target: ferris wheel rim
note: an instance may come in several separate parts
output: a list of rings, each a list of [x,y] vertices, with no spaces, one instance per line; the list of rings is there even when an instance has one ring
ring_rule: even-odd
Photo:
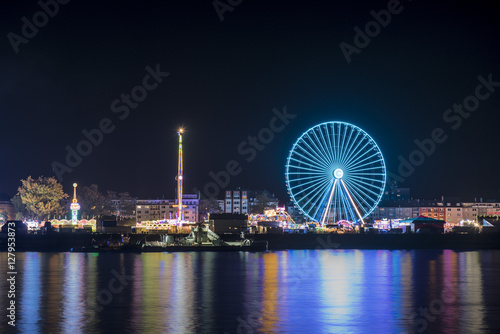
[[[333,174],[342,175],[331,177],[328,181],[324,176],[319,186],[323,192],[331,187],[334,179],[341,180],[342,187],[339,191],[345,189],[354,208],[360,206],[362,210],[361,221],[371,214],[382,198],[386,182],[386,167],[382,152],[375,140],[365,131],[354,124],[342,121],[327,121],[311,127],[300,136],[293,144],[286,161],[286,169],[285,173],[287,190],[295,206],[309,219],[317,221],[317,213],[326,194],[325,192],[321,200],[321,193],[312,195],[306,203],[300,203],[303,198],[297,198],[294,188],[303,187],[302,183],[292,185],[297,179],[290,180],[295,174],[300,175],[305,173],[291,170],[304,168],[299,164],[306,164],[292,155],[300,150],[305,151],[298,154],[304,157],[307,153],[320,166],[311,164],[309,172],[317,174],[317,178],[329,168],[328,161],[332,165],[340,165],[345,166],[345,170],[333,169]],[[363,142],[363,149],[370,147],[359,156],[353,155],[358,147]],[[315,155],[307,152],[301,145],[307,145],[311,151],[313,145],[318,151]],[[313,201],[317,211],[311,215],[312,210],[308,210],[308,204]],[[324,145],[319,147],[314,139],[320,142],[318,135],[318,129]],[[307,176],[297,180],[310,179],[309,184],[314,182],[314,176]],[[343,207],[348,210],[349,203],[339,203],[339,209]],[[323,158],[329,159],[326,164],[318,157],[322,154]],[[373,196],[359,194],[364,191],[370,192]],[[325,141],[323,130],[326,130],[328,142]],[[353,164],[348,161],[351,157],[356,158]],[[347,149],[342,145],[351,144]],[[313,184],[301,192],[315,186]],[[342,177],[347,170],[346,178]],[[333,188],[329,199],[333,196]],[[293,164],[294,159],[299,165]],[[372,154],[365,157],[367,152]],[[366,168],[367,164],[374,165]],[[372,188],[362,189],[363,186]],[[326,153],[325,149],[332,149]],[[354,200],[358,202],[356,206]],[[321,150],[324,151],[318,155]]]

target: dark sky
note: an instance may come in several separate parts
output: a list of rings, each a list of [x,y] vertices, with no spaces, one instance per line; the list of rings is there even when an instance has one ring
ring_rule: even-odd
[[[0,45],[0,115],[0,194],[9,197],[15,194],[21,178],[55,175],[52,166],[54,160],[65,165],[66,145],[74,149],[85,138],[81,131],[97,128],[102,119],[109,118],[114,127],[79,165],[63,175],[64,189],[70,193],[73,181],[81,185],[98,184],[102,190],[127,191],[140,198],[173,197],[177,162],[177,127],[185,126],[185,190],[202,189],[210,181],[209,172],[224,170],[228,161],[235,160],[241,164],[241,174],[231,177],[228,188],[268,189],[284,199],[286,195],[284,174],[286,158],[295,140],[310,127],[325,121],[344,121],[356,124],[372,136],[382,151],[389,171],[397,175],[400,155],[407,159],[416,146],[413,140],[429,138],[434,128],[442,128],[448,137],[401,185],[411,187],[412,196],[429,199],[442,196],[500,197],[500,179],[498,175],[498,123],[500,119],[500,87],[487,98],[458,127],[456,121],[445,123],[443,116],[448,108],[474,94],[480,75],[500,83],[499,13],[492,1],[401,1],[398,14],[391,14],[391,21],[347,62],[339,45],[343,42],[354,45],[355,27],[364,30],[366,24],[374,19],[370,12],[387,9],[388,1],[242,1],[220,19],[211,1],[91,1],[73,0],[59,7],[58,12],[43,26],[43,15],[36,16],[42,23],[37,33],[19,44],[17,54],[7,36],[11,32],[22,37],[23,16],[33,23],[33,17],[41,8],[37,1],[2,1],[0,28],[4,37]],[[297,116],[249,163],[238,151],[239,144],[269,125],[274,109],[282,110]],[[111,103],[143,82],[147,65],[154,69],[158,65],[162,72],[171,73],[122,119],[125,114],[112,112]]]

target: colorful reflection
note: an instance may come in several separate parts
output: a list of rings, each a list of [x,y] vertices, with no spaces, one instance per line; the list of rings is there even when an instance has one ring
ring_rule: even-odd
[[[498,269],[500,265],[500,251],[455,252],[451,250],[401,251],[361,250],[296,250],[264,253],[148,253],[142,254],[18,253],[17,301],[19,306],[17,329],[24,333],[109,333],[121,328],[140,333],[244,332],[265,333],[402,333],[406,332],[473,333],[495,332],[500,326],[500,318],[494,315],[500,298]],[[0,294],[7,295],[6,285],[0,285]],[[0,332],[7,332],[6,323],[0,325]],[[0,258],[5,263],[8,255],[1,253]],[[6,298],[1,298],[0,305],[6,307]],[[420,314],[425,309],[429,314]]]

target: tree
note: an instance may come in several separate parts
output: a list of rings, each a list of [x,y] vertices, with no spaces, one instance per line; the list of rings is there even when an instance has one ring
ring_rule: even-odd
[[[220,213],[220,209],[219,204],[216,198],[215,197],[211,197],[208,199],[204,199],[200,200],[199,204],[199,208],[200,214],[205,214],[209,213],[211,214],[216,213]]]
[[[1,211],[0,214],[0,220],[3,220],[5,223],[9,218],[9,217],[8,213],[4,210],[5,211]]]
[[[130,216],[134,214],[136,207],[136,198],[131,197],[129,193],[128,192],[118,193],[118,205],[117,203],[118,211],[118,216]]]
[[[106,202],[105,210],[107,214],[119,216],[129,216],[133,215],[136,207],[136,198],[131,197],[128,192],[118,193],[114,191],[107,191]]]
[[[26,205],[23,204],[20,195],[16,195],[10,200],[13,205],[14,205],[15,215],[15,219],[18,220],[23,220],[25,216],[27,218],[30,214],[26,208]]]
[[[257,214],[261,214],[265,212],[263,211],[266,210],[270,204],[271,200],[264,191],[263,193],[258,194],[255,200],[254,204],[251,209],[251,213]]]
[[[33,179],[30,175],[26,180],[21,180],[22,185],[18,189],[17,195],[19,195],[28,212],[35,216],[32,218],[47,219],[51,216],[64,214],[66,211],[63,204],[63,199],[70,197],[64,193],[62,185],[53,177],[44,177],[42,176],[37,179]]]
[[[84,213],[88,218],[96,217],[101,215],[105,213],[106,198],[99,190],[97,184],[91,184],[90,186],[86,186],[82,188],[77,196],[79,202],[81,206],[82,217]]]

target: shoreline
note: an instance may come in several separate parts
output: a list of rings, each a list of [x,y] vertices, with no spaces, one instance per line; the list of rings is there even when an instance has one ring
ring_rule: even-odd
[[[311,249],[368,249],[391,250],[433,249],[474,250],[500,249],[500,233],[470,234],[365,234],[312,234],[261,234],[247,235],[246,237],[257,242],[267,241],[269,251],[278,250]],[[172,252],[184,251],[188,252],[221,251],[222,249],[208,247],[190,246],[176,246],[159,247],[155,249],[142,249],[140,241],[147,237],[159,236],[152,234],[130,234],[130,243],[122,249],[92,249],[93,241],[100,240],[108,240],[117,234],[53,234],[42,235],[16,235],[16,252],[77,252],[81,251],[88,252],[169,252],[169,247]],[[260,251],[238,246],[224,247],[223,251]],[[237,235],[220,235],[226,241],[236,241]],[[0,251],[7,252],[6,240],[0,239]]]

